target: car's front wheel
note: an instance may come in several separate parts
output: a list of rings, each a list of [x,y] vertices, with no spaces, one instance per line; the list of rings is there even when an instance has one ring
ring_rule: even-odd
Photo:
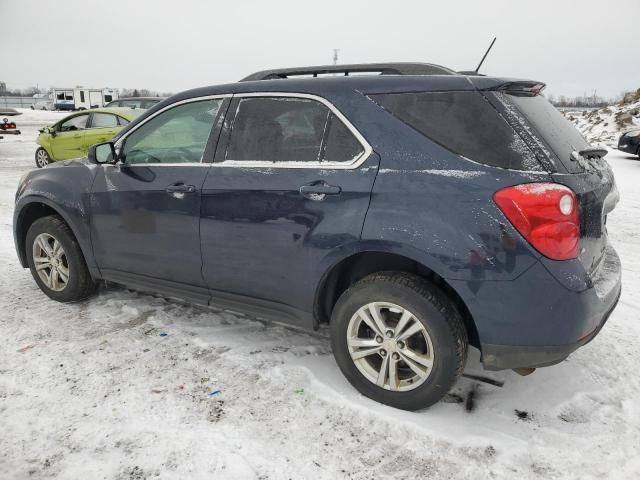
[[[466,331],[461,317],[452,301],[433,283],[411,274],[392,272],[384,272],[371,275],[357,282],[341,295],[334,308],[331,319],[332,348],[338,365],[350,383],[364,395],[377,401],[401,409],[416,410],[430,406],[440,400],[449,390],[462,372],[465,364],[468,344]]]
[[[41,147],[36,150],[35,157],[35,161],[38,168],[42,168],[46,166],[50,163],[51,163],[51,159],[48,153],[44,148]]]
[[[67,224],[59,216],[48,216],[37,219],[30,227],[26,236],[26,246],[27,260],[33,277],[42,291],[52,299],[63,302],[77,301],[86,298],[94,291],[96,285],[88,270],[80,247]]]

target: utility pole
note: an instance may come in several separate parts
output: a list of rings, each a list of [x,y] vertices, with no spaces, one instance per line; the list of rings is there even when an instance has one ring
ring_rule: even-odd
[[[334,47],[333,54],[333,65],[337,65],[338,59],[338,57],[339,49],[335,49]]]

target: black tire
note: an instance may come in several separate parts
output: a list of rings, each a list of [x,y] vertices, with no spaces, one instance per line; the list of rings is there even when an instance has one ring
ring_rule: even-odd
[[[28,264],[35,281],[43,292],[51,298],[60,302],[74,302],[87,298],[95,291],[97,284],[92,278],[89,272],[81,249],[68,225],[58,216],[53,215],[40,218],[33,222],[26,235],[25,247]],[[33,256],[33,246],[37,236],[43,233],[48,234],[61,244],[65,254],[69,277],[66,286],[60,291],[53,290],[46,285],[37,273]]]
[[[370,275],[357,282],[341,295],[333,310],[331,318],[331,339],[334,356],[341,370],[349,382],[362,394],[378,402],[406,410],[419,410],[430,406],[437,402],[449,391],[463,371],[466,360],[468,345],[467,333],[462,319],[454,304],[443,291],[431,282],[415,275],[398,272],[383,272]],[[350,355],[347,343],[347,330],[350,320],[359,309],[372,302],[388,302],[409,310],[426,329],[433,345],[433,364],[431,372],[421,384],[412,390],[404,391],[394,391],[380,387],[366,378],[356,366]]]
[[[38,168],[42,168],[53,162],[52,161],[51,158],[47,151],[44,148],[40,147],[36,150],[35,155],[35,162]]]

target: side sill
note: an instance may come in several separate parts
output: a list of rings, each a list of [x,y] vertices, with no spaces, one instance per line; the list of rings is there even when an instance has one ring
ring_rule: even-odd
[[[313,317],[311,313],[305,312],[281,303],[227,292],[209,290],[205,287],[196,286],[120,271],[105,269],[101,269],[101,279],[126,286],[138,291],[164,295],[185,300],[195,304],[214,307],[264,319],[278,323],[286,324],[313,331]]]

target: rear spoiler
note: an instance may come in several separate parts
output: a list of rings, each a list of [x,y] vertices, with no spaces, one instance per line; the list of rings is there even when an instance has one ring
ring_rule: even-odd
[[[539,95],[546,86],[544,83],[535,81],[511,81],[498,86],[495,90],[503,91],[510,94],[520,96],[529,96],[531,97]]]

